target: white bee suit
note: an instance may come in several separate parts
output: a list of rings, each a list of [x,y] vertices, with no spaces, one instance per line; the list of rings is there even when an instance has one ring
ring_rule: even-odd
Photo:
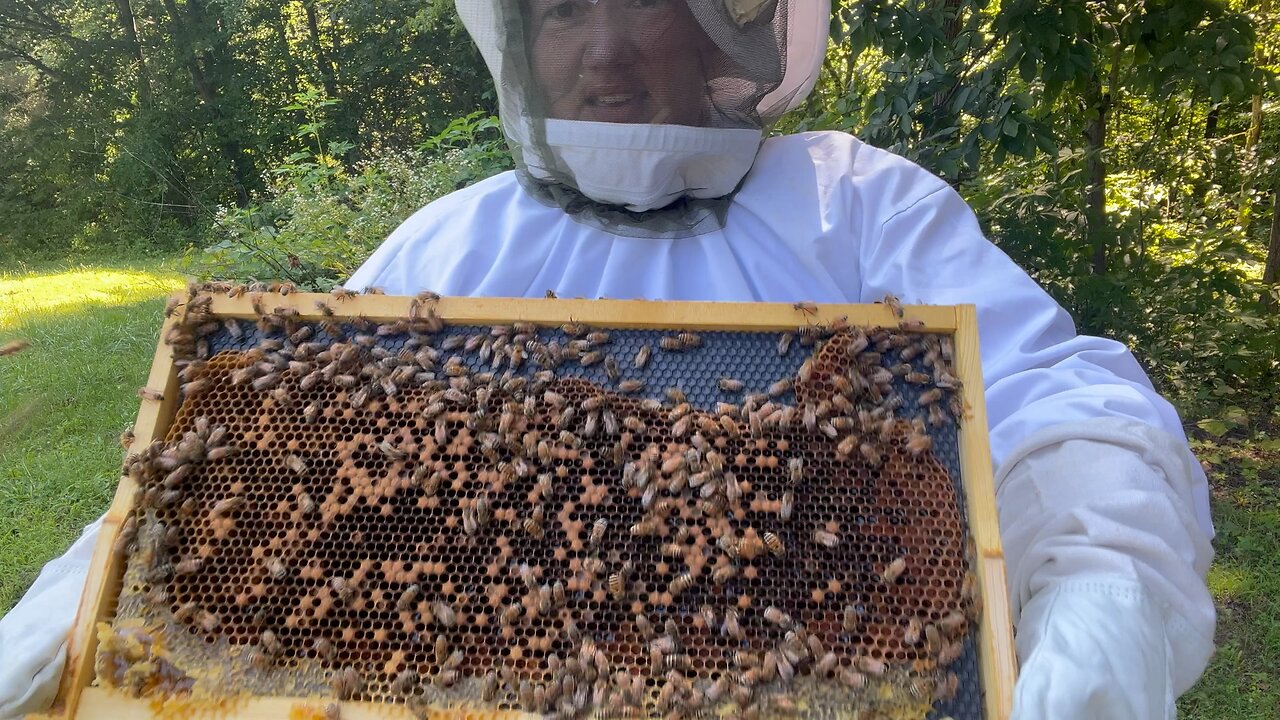
[[[431,289],[446,295],[540,297],[549,289],[564,297],[835,303],[876,301],[891,292],[909,303],[976,304],[1001,523],[1022,668],[1014,711],[1018,718],[1164,718],[1173,716],[1173,700],[1200,676],[1212,651],[1214,609],[1203,580],[1211,555],[1207,482],[1187,448],[1175,410],[1154,391],[1131,354],[1119,342],[1077,335],[1069,316],[1000,251],[985,239],[971,210],[949,186],[908,161],[867,146],[843,133],[815,133],[768,139],[725,215],[723,228],[681,239],[626,237],[579,223],[558,207],[540,203],[508,172],[442,198],[408,219],[352,277],[347,287],[377,286],[394,295]],[[33,589],[9,618],[0,621],[0,718],[31,696],[33,669],[50,666],[72,617],[30,611],[34,608],[74,608],[78,585],[69,583]],[[15,638],[48,638],[11,649]]]
[[[890,292],[908,303],[976,304],[998,500],[1022,668],[1014,714],[1020,718],[1166,718],[1174,715],[1174,699],[1196,681],[1211,655],[1215,611],[1204,582],[1212,554],[1207,481],[1188,449],[1176,411],[1155,392],[1130,352],[1116,341],[1077,335],[1069,315],[1003,253],[985,239],[971,210],[950,187],[918,166],[840,133],[813,133],[769,139],[728,209],[723,229],[681,239],[634,238],[586,226],[525,193],[510,172],[437,200],[404,223],[349,280],[352,290],[374,285],[393,295],[431,289],[446,295],[542,297],[548,289],[563,297],[704,301],[874,302]]]

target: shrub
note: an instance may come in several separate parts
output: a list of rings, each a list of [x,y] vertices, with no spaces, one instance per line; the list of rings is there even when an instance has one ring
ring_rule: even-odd
[[[341,283],[369,256],[396,226],[419,208],[441,196],[511,167],[511,162],[494,120],[479,113],[459,119],[415,151],[371,151],[368,158],[349,171],[338,161],[351,147],[344,143],[320,144],[320,122],[301,125],[297,137],[314,140],[315,149],[290,155],[286,163],[270,172],[268,197],[245,208],[221,207],[216,210],[210,236],[203,248],[188,254],[189,271],[201,278],[235,281],[289,281],[306,290],[326,291]]]

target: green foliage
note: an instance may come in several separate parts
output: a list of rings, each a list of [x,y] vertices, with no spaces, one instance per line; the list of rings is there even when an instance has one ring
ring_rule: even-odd
[[[432,200],[510,167],[510,157],[497,130],[496,120],[480,112],[454,121],[417,151],[381,151],[349,170],[337,160],[350,146],[322,140],[326,122],[312,118],[300,125],[297,135],[315,150],[295,153],[273,170],[269,192],[264,199],[245,208],[219,206],[205,248],[188,254],[188,270],[205,279],[290,281],[305,289],[326,291],[345,280],[400,222]],[[311,117],[330,102],[318,96],[302,97],[286,110],[301,109]]]

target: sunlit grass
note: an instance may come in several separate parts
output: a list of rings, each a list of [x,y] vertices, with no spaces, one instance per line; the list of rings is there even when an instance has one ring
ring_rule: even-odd
[[[14,604],[46,561],[62,553],[85,525],[106,510],[116,486],[123,452],[116,437],[136,416],[140,403],[134,391],[145,382],[156,343],[166,296],[183,285],[183,279],[164,260],[144,259],[91,264],[53,263],[40,267],[13,266],[0,270],[0,344],[17,338],[31,343],[26,350],[0,359],[0,530],[0,614]]]
[[[183,279],[173,272],[162,269],[150,270],[81,267],[60,272],[17,275],[0,274],[0,328],[11,328],[23,322],[24,318],[40,318],[56,313],[68,313],[90,306],[106,306],[127,304],[168,294],[182,287]]]

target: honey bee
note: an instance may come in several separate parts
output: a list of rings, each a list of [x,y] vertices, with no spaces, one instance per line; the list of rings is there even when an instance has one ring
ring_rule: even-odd
[[[763,536],[763,541],[766,548],[776,557],[781,557],[785,555],[786,551],[784,543],[778,535],[772,532],[766,531]]]
[[[285,459],[285,464],[291,471],[300,476],[308,474],[309,469],[305,461],[293,454],[288,454]]]
[[[528,517],[524,519],[522,526],[525,532],[532,537],[537,538],[542,538],[544,533],[543,524],[545,511],[541,505],[536,506]]]
[[[856,632],[859,624],[859,612],[852,606],[846,606],[842,614],[842,629],[847,633],[851,633]]]
[[[809,301],[802,301],[793,304],[793,309],[807,316],[811,316],[816,315],[818,311],[818,307],[816,303]]]
[[[725,609],[724,616],[724,620],[721,624],[720,631],[725,636],[738,640],[744,639],[744,633],[740,623],[738,611],[733,606]]]
[[[722,391],[732,393],[740,392],[744,389],[744,384],[742,381],[728,377],[722,377],[716,382]]]
[[[548,585],[544,584],[538,587],[536,605],[539,616],[546,616],[551,612],[552,606],[552,588]]]
[[[652,624],[643,613],[636,613],[634,621],[635,625],[641,636],[647,642],[652,641],[655,636],[655,632]]]
[[[268,629],[263,631],[260,635],[259,640],[259,646],[264,653],[271,658],[280,655],[283,650],[283,646],[274,632]]]
[[[853,690],[859,690],[866,687],[867,681],[866,676],[850,668],[845,668],[840,671],[839,676],[840,682],[846,687]]]
[[[877,677],[883,675],[886,669],[886,665],[883,661],[867,656],[858,657],[856,665],[861,672]]]
[[[358,671],[348,666],[332,673],[329,679],[329,684],[340,700],[348,700],[363,690],[364,680]]]
[[[626,579],[622,572],[618,571],[610,574],[607,579],[607,584],[610,595],[616,600],[620,600],[625,596],[626,588]]]
[[[446,602],[437,600],[431,604],[432,613],[437,621],[442,625],[451,629],[457,627],[457,618],[456,614],[450,605]]]
[[[594,548],[602,541],[607,530],[608,524],[608,520],[604,518],[599,518],[593,523],[588,542],[589,546]]]
[[[909,646],[915,646],[919,644],[923,630],[923,626],[921,622],[918,618],[913,617],[909,619],[906,627],[903,632],[903,643]]]
[[[840,539],[838,535],[821,529],[816,529],[813,533],[813,539],[815,543],[829,549],[834,549],[838,547],[840,543]]]
[[[631,535],[638,537],[644,537],[651,536],[657,533],[659,529],[659,522],[651,518],[634,524],[630,528]]]
[[[790,616],[775,606],[769,605],[764,612],[764,619],[769,623],[784,629],[789,629],[793,626],[794,622]]]
[[[943,390],[935,387],[920,394],[917,402],[922,407],[932,405],[942,399],[943,394]]]
[[[937,661],[940,666],[948,666],[958,660],[963,651],[963,643],[956,641],[954,642],[947,642],[943,644],[939,652]]]
[[[738,571],[737,567],[733,565],[727,565],[717,568],[712,574],[712,580],[715,585],[723,585],[730,581],[737,575]]]
[[[695,579],[691,574],[686,572],[676,577],[669,585],[668,590],[673,597],[677,597],[682,593],[692,587],[695,583]]]
[[[412,694],[418,681],[419,677],[417,672],[411,669],[406,668],[397,675],[390,685],[390,689],[393,694],[402,695],[407,695]]]
[[[683,348],[688,349],[701,347],[703,343],[703,339],[700,335],[690,332],[678,333],[676,337]]]
[[[789,683],[793,680],[795,673],[794,665],[783,652],[779,652],[775,654],[775,664],[778,677],[784,684]]]
[[[646,367],[651,357],[652,349],[650,345],[646,343],[640,347],[633,359],[633,367],[638,370]]]
[[[618,384],[618,391],[624,394],[631,394],[639,391],[644,388],[645,384],[644,381],[636,379],[628,379]]]
[[[484,702],[492,702],[496,696],[498,688],[498,677],[495,672],[491,671],[484,676],[483,681],[481,695]]]
[[[779,510],[779,518],[784,522],[788,521],[792,518],[794,511],[794,492],[789,489],[784,491],[781,500]]]
[[[198,613],[196,624],[206,633],[212,633],[220,626],[221,618],[215,613],[206,610],[202,610]]]
[[[120,529],[113,547],[113,553],[120,555],[128,553],[137,536],[138,524],[136,515],[130,515],[123,524]]]
[[[329,702],[324,709],[324,720],[341,720],[341,707],[339,703],[335,702]]]
[[[931,426],[936,427],[942,427],[948,423],[949,419],[941,404],[929,405],[928,416],[928,420]]]
[[[522,606],[516,602],[505,607],[500,615],[500,623],[504,626],[512,626],[519,618],[522,612]]]
[[[963,613],[956,611],[952,611],[938,621],[938,626],[943,632],[949,636],[956,636],[962,632],[966,624],[967,620]]]
[[[672,352],[679,351],[686,349],[679,336],[663,336],[659,343],[659,348],[664,351]]]
[[[579,362],[582,367],[589,367],[603,361],[605,356],[603,352],[599,351],[590,351],[582,355]]]
[[[355,594],[355,584],[339,576],[333,576],[329,582],[329,586],[338,600],[344,604],[350,603]]]
[[[211,516],[223,516],[242,508],[247,502],[243,496],[232,496],[223,499],[215,503],[211,511]]]
[[[859,450],[863,457],[869,464],[877,466],[882,463],[883,458],[876,446],[868,442],[862,442],[859,446]]]
[[[336,648],[332,642],[324,637],[314,639],[312,645],[312,649],[316,656],[328,662],[332,662],[336,658],[337,652]]]
[[[882,581],[886,584],[893,584],[902,576],[906,569],[906,557],[900,557],[890,562],[881,575]]]
[[[917,456],[931,449],[932,444],[932,440],[928,435],[918,432],[913,432],[909,437],[905,445],[906,450],[911,454]]]
[[[837,665],[838,657],[835,652],[828,652],[818,657],[820,658],[814,663],[814,674],[824,678],[830,677]]]
[[[268,575],[277,581],[284,579],[288,573],[288,569],[284,562],[279,557],[272,557],[267,562],[267,569]]]
[[[608,378],[613,382],[617,382],[620,376],[620,369],[617,362],[612,355],[606,355],[604,359],[604,364]]]
[[[772,398],[777,398],[792,390],[793,385],[792,380],[788,378],[784,378],[772,384],[767,388],[767,395]]]
[[[164,396],[162,392],[150,389],[151,388],[141,387],[137,392],[138,396],[144,400],[155,401],[160,402],[164,400]]]
[[[385,440],[377,444],[376,449],[386,458],[394,462],[398,462],[407,459],[409,453],[395,446],[389,440]]]

